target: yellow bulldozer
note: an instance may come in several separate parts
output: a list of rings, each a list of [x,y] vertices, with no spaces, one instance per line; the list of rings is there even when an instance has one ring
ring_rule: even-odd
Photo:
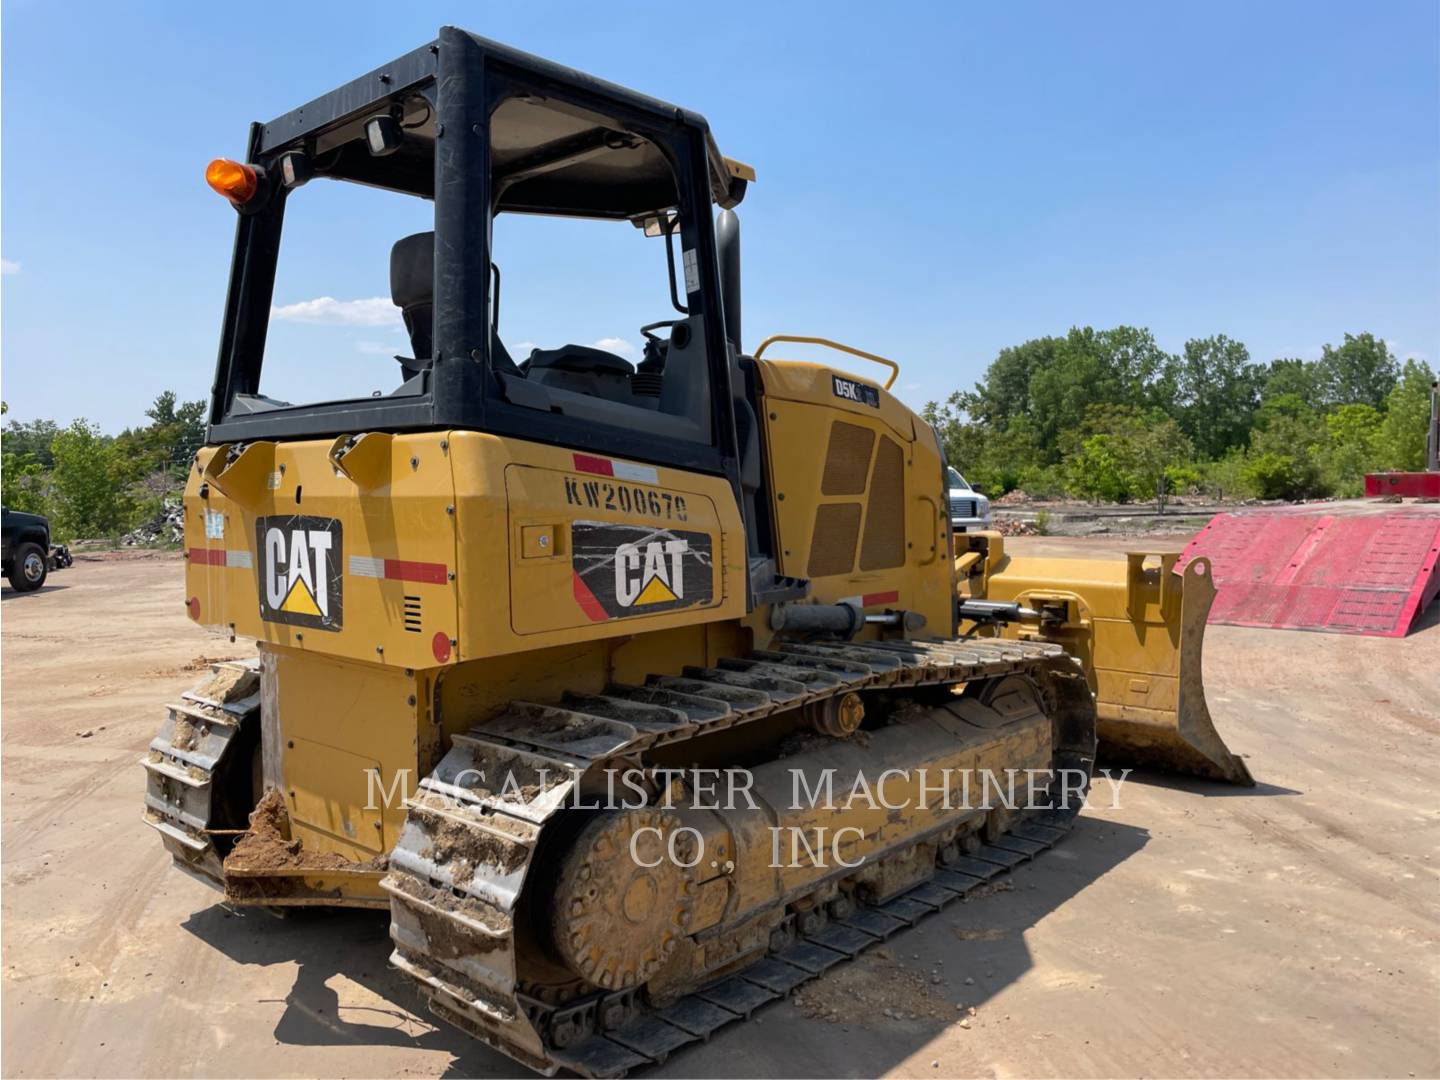
[[[371,907],[389,911],[394,962],[441,1017],[537,1071],[613,1076],[664,1059],[1052,846],[1073,821],[1097,754],[1248,784],[1249,773],[1218,737],[1205,707],[1200,650],[1212,590],[1206,562],[1140,552],[1123,562],[1017,558],[996,533],[951,534],[942,448],[932,428],[888,391],[899,368],[887,359],[821,339],[778,336],[742,349],[738,206],[756,173],[720,153],[702,116],[451,27],[433,41],[250,132],[246,161],[215,160],[206,179],[236,210],[237,233],[205,446],[195,457],[185,493],[185,601],[191,620],[258,643],[256,660],[226,662],[174,705],[146,756],[145,816],[179,866],[241,905]],[[390,388],[366,396],[295,403],[267,390],[267,341],[286,216],[304,218],[320,180],[399,193],[434,215],[432,228],[397,239],[390,256],[391,299],[410,339]],[[664,318],[647,324],[641,360],[574,343],[514,359],[500,332],[500,269],[491,249],[495,222],[523,213],[600,220],[651,247]],[[935,777],[1027,773],[1035,787],[1027,803],[934,799]],[[830,348],[840,366],[775,358],[775,347],[799,341]]]

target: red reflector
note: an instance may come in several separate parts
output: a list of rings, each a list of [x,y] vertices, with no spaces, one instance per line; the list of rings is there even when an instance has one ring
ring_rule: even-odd
[[[197,597],[191,597],[186,603],[187,612],[191,619],[198,622],[200,618],[200,603]]]
[[[226,551],[222,548],[212,549],[200,547],[191,547],[188,552],[189,561],[203,565],[209,565],[226,566]]]
[[[437,632],[432,639],[432,652],[438,663],[447,663],[451,656],[451,640],[445,632]]]
[[[444,584],[447,580],[447,570],[444,564],[393,559],[384,559],[384,577],[389,580],[396,580],[435,584]]]
[[[866,607],[883,604],[894,603],[898,602],[899,596],[898,590],[893,590],[889,591],[866,594],[862,595],[862,606]]]
[[[577,453],[573,455],[574,468],[578,471],[611,477],[614,475],[613,465],[610,459]]]

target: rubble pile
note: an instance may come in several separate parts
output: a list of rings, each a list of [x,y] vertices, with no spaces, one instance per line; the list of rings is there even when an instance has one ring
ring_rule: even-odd
[[[163,509],[151,519],[121,537],[122,544],[126,546],[137,546],[167,543],[179,543],[183,541],[184,531],[184,506],[179,500],[172,502],[167,502]]]
[[[1010,506],[1023,505],[1033,501],[1032,497],[1022,489],[1018,488],[992,499],[992,505],[1001,506]]]
[[[1001,518],[997,517],[992,527],[1003,536],[1028,536],[1039,535],[1039,530],[1035,522],[1008,518]]]

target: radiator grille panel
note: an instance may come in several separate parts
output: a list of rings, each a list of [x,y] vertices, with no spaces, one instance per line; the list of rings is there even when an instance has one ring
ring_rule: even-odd
[[[902,566],[905,561],[904,452],[898,443],[888,437],[882,437],[877,453],[871,480],[860,563],[861,570],[873,570]]]
[[[817,508],[807,574],[812,578],[848,573],[853,570],[861,516],[860,503],[823,504]]]
[[[406,595],[403,599],[403,621],[405,632],[422,633],[422,606],[421,597]]]
[[[839,421],[832,425],[821,488],[822,495],[858,495],[864,492],[875,433],[870,429]]]
[[[973,499],[956,497],[949,499],[949,512],[952,519],[971,519],[977,517],[977,502]]]

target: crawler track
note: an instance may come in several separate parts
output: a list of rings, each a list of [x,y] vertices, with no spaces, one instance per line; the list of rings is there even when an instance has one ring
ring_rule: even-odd
[[[643,686],[611,686],[601,695],[569,695],[559,706],[516,701],[496,717],[454,738],[452,748],[413,799],[383,887],[391,897],[393,964],[415,980],[436,1014],[542,1073],[564,1068],[589,1076],[617,1076],[652,1063],[780,997],[1053,845],[1063,836],[1079,807],[1026,812],[1010,819],[1008,831],[981,845],[975,836],[962,855],[950,845],[940,866],[928,865],[928,881],[785,937],[740,947],[735,962],[709,984],[655,1008],[641,986],[595,987],[557,998],[528,986],[521,973],[520,902],[542,832],[588,773],[616,762],[643,762],[648,751],[847,693],[982,683],[1024,674],[1044,686],[1055,731],[1053,766],[1082,770],[1088,779],[1094,748],[1094,704],[1078,663],[1057,646],[1037,642],[934,640],[853,644],[788,644],[673,676],[651,676]]]
[[[258,735],[260,700],[259,660],[214,663],[209,676],[167,707],[167,719],[140,762],[147,774],[144,820],[159,832],[177,867],[215,887],[224,888],[223,860],[236,836],[246,827],[248,814],[253,805],[250,755]]]

